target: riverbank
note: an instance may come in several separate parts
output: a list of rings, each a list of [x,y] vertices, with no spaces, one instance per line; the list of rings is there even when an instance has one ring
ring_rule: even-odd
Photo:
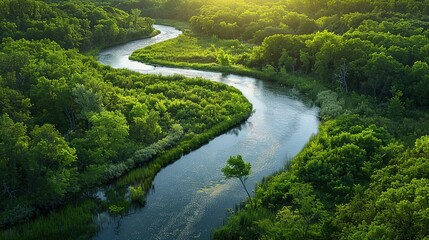
[[[263,80],[276,82],[290,88],[294,88],[314,101],[317,99],[317,94],[332,87],[318,81],[314,76],[307,74],[293,74],[282,71],[277,71],[272,67],[268,66],[260,70],[252,68],[246,66],[252,61],[252,49],[255,45],[242,42],[235,40],[224,40],[214,37],[207,37],[197,36],[191,32],[189,25],[173,20],[160,20],[160,22],[165,23],[170,26],[175,27],[184,31],[184,33],[176,38],[172,39],[144,48],[139,49],[131,54],[130,59],[141,62],[157,66],[162,66],[209,71],[214,71],[221,72],[225,74],[236,74],[242,76],[254,77]]]
[[[372,213],[361,208],[354,209],[366,202],[371,202],[373,207],[380,195],[389,198],[388,192],[380,188],[384,183],[378,179],[391,174],[391,167],[409,157],[414,158],[419,151],[427,162],[429,153],[421,148],[422,144],[427,144],[427,137],[420,137],[428,132],[424,126],[427,122],[425,110],[419,109],[411,109],[405,112],[404,105],[399,96],[393,96],[384,107],[375,99],[368,96],[346,92],[327,82],[323,85],[311,77],[285,73],[268,67],[264,69],[264,73],[276,80],[297,88],[313,97],[321,107],[321,117],[325,120],[321,127],[321,132],[311,140],[305,148],[284,171],[268,178],[258,187],[254,201],[258,203],[254,206],[248,204],[240,211],[230,217],[226,225],[215,232],[214,239],[236,239],[240,237],[251,239],[264,237],[280,238],[286,234],[291,238],[319,238],[342,230],[329,225],[339,223],[352,231],[356,225],[348,223],[348,211],[360,211],[364,214],[383,218],[399,231],[403,227],[395,225],[393,220],[385,217],[389,210],[384,205],[379,212]],[[171,64],[177,67],[186,67],[194,66],[204,69],[215,68],[219,71],[230,72],[229,67],[221,64],[223,59],[229,64],[238,62],[230,56],[238,56],[229,51],[230,46],[225,48],[224,40],[186,36],[179,41],[173,41],[154,46],[149,51],[139,50],[133,58],[154,63]],[[405,189],[421,189],[424,185],[425,177],[407,172],[426,163],[409,162],[401,165],[405,169],[396,171],[389,181],[392,185],[396,179],[411,175],[417,182],[409,182],[398,188],[390,185],[394,191],[401,191]],[[224,46],[221,51],[207,43]],[[416,197],[411,200],[416,203],[419,194],[415,192]],[[398,206],[392,198],[392,207]],[[173,51],[176,57],[166,54]],[[357,190],[362,194],[353,197]],[[175,59],[181,63],[170,63]],[[199,48],[193,45],[199,44]]]
[[[150,34],[149,35],[136,37],[123,40],[124,41],[117,42],[99,47],[96,47],[88,51],[83,52],[84,55],[88,56],[97,57],[100,51],[101,51],[104,49],[110,48],[116,46],[118,46],[124,44],[128,42],[144,39],[148,39],[156,36],[161,33],[160,32],[159,30],[154,29],[154,31]]]
[[[183,32],[190,31],[191,29],[189,22],[185,22],[176,20],[168,19],[155,19],[155,23],[159,25],[169,26],[174,27],[179,30]]]
[[[197,38],[188,32],[173,39],[135,51],[130,57],[130,59],[154,65],[162,66],[175,67],[212,71],[249,76],[268,79],[268,76],[260,72],[243,66],[238,64],[248,51],[252,47],[233,40],[222,40],[215,38]]]
[[[317,110],[289,97],[285,88],[273,83],[265,82],[250,78],[212,72],[154,67],[136,63],[120,56],[124,54],[124,50],[142,47],[138,43],[102,53],[103,62],[112,63],[114,67],[128,66],[145,73],[164,74],[169,75],[180,74],[190,77],[201,77],[228,84],[240,90],[253,103],[256,110],[245,124],[240,125],[239,130],[233,130],[216,138],[208,144],[197,150],[183,156],[181,160],[162,170],[154,181],[156,191],[149,195],[145,207],[137,210],[131,215],[123,218],[118,237],[128,238],[144,230],[146,236],[157,236],[163,238],[170,238],[179,237],[176,229],[183,229],[180,235],[191,237],[195,235],[209,237],[211,229],[215,228],[222,222],[225,208],[233,207],[241,198],[235,185],[231,182],[226,183],[218,170],[227,158],[232,154],[247,152],[254,163],[254,174],[251,178],[258,182],[265,176],[277,170],[282,166],[285,160],[285,155],[295,155],[307,141],[309,137],[317,131]],[[110,239],[115,230],[116,220],[110,219],[104,225],[96,239]],[[147,178],[140,178],[147,173],[143,170],[136,173],[137,177],[131,176],[125,183],[145,183]],[[287,147],[280,143],[291,142],[294,147]],[[268,102],[262,102],[261,98],[272,99]],[[208,220],[207,212],[211,212]],[[113,55],[119,58],[109,58]],[[271,159],[267,163],[264,159]]]
[[[116,164],[94,168],[82,173],[78,183],[84,183],[85,193],[76,193],[69,197],[74,200],[64,208],[51,211],[47,214],[13,227],[1,232],[0,239],[56,239],[66,236],[75,239],[80,237],[88,238],[96,232],[97,227],[93,223],[95,214],[107,209],[113,214],[123,214],[127,209],[115,203],[120,202],[130,206],[132,200],[124,196],[120,199],[115,196],[107,196],[107,199],[98,199],[92,194],[92,190],[100,184],[100,179],[113,180],[125,173],[124,169],[128,169],[134,166],[146,165],[152,178],[162,167],[193,149],[201,146],[214,137],[245,120],[251,114],[252,108],[250,103],[236,89],[205,80],[199,80],[197,85],[194,80],[185,85],[186,79],[178,77],[143,76],[130,71],[116,70],[104,67],[88,58],[84,60],[91,63],[98,74],[108,76],[108,86],[126,95],[123,89],[129,89],[128,100],[136,99],[133,92],[143,92],[142,88],[147,87],[146,91],[156,91],[158,81],[162,88],[174,88],[177,92],[181,92],[183,97],[192,96],[192,108],[196,116],[190,121],[185,115],[176,117],[170,113],[164,121],[181,123],[186,133],[176,146],[171,146],[172,142],[164,141],[165,143],[161,149],[156,148],[156,152],[146,148],[140,149],[130,144],[126,145],[135,149],[140,153],[150,151],[151,156],[158,156],[152,165],[138,164],[134,153],[133,159]],[[191,91],[204,91],[206,98],[203,106],[210,108],[210,116],[222,119],[219,123],[207,116],[202,121],[202,115],[195,111],[205,109],[198,105],[200,99],[197,95],[191,95]],[[223,108],[220,104],[231,104],[227,101],[232,101],[239,104],[228,110]],[[143,184],[144,191],[139,190],[137,201],[141,199],[150,188]],[[168,107],[174,96],[168,96],[161,99]],[[186,104],[190,104],[190,100],[186,102],[184,98],[180,103],[183,108],[188,109]],[[212,98],[211,95],[221,93],[226,98]],[[177,94],[174,98],[176,103],[181,100]],[[136,85],[123,85],[127,82],[132,82]],[[162,144],[156,141],[157,146]],[[79,55],[78,59],[85,57]],[[153,95],[152,100],[157,100]],[[168,110],[164,105],[163,110]],[[193,128],[194,123],[197,128]]]

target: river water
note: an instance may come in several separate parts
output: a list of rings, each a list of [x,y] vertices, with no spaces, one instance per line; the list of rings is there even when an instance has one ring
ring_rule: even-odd
[[[288,160],[297,154],[318,130],[318,108],[304,103],[280,85],[247,77],[202,71],[152,66],[129,60],[129,54],[138,49],[179,36],[181,32],[171,27],[154,25],[161,33],[153,38],[134,41],[129,43],[104,50],[99,55],[99,62],[117,68],[126,68],[143,73],[168,75],[179,74],[189,77],[201,77],[230,85],[240,90],[253,105],[255,112],[247,121],[240,126],[214,139],[209,143],[181,158],[158,173],[154,180],[154,189],[147,195],[147,203],[145,207],[133,210],[131,214],[121,218],[101,217],[101,228],[95,239],[210,239],[212,231],[223,224],[229,215],[227,210],[232,208],[246,198],[246,194],[237,179],[225,180],[220,171],[230,156],[239,154],[243,156],[244,160],[252,164],[252,173],[246,183],[249,189],[253,189],[256,182],[282,168]]]

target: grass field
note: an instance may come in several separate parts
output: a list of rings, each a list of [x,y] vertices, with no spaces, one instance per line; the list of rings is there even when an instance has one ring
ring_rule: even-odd
[[[264,75],[259,71],[254,70],[244,66],[251,54],[252,45],[241,42],[237,40],[222,40],[214,37],[210,38],[206,37],[202,38],[194,36],[190,34],[182,34],[179,37],[138,50],[133,53],[130,58],[134,60],[157,65],[216,71],[246,75],[264,78]]]

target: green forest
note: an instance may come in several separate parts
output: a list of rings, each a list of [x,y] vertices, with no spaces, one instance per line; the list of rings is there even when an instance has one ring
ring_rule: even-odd
[[[180,37],[133,52],[132,59],[159,65],[211,70],[253,76],[296,89],[319,106],[321,122],[318,134],[279,172],[257,184],[253,197],[244,201],[243,206],[230,215],[223,226],[214,231],[213,239],[429,239],[429,0],[207,0],[0,0],[0,239],[55,239],[64,236],[68,239],[89,238],[98,230],[92,220],[93,214],[106,209],[113,215],[127,210],[132,202],[142,204],[155,174],[163,167],[249,117],[253,108],[239,91],[223,84],[201,79],[189,79],[179,76],[165,77],[141,74],[100,65],[91,54],[101,48],[156,35],[153,25],[156,19],[171,19],[174,26],[180,25],[184,32]],[[108,201],[100,203],[87,197],[92,188],[110,182],[117,187],[108,194]],[[131,200],[124,199],[126,188],[131,190]]]
[[[124,197],[120,198],[113,193],[106,202],[100,203],[86,196],[97,186],[125,176],[116,183],[119,190],[129,186],[132,192],[131,201],[144,204],[144,194],[149,188],[153,176],[165,165],[246,119],[251,114],[252,106],[239,91],[226,85],[202,79],[187,79],[180,76],[165,77],[139,74],[126,70],[116,70],[98,63],[94,57],[89,56],[88,51],[138,38],[143,38],[157,34],[153,27],[154,20],[146,17],[140,17],[141,11],[133,8],[129,13],[106,4],[87,1],[67,1],[5,0],[0,2],[1,19],[0,70],[0,180],[1,184],[0,205],[0,215],[1,239],[57,239],[65,236],[69,239],[88,238],[95,232],[92,222],[93,214],[103,208],[114,214],[124,211],[131,206]],[[129,171],[140,166],[144,166],[133,172]]]

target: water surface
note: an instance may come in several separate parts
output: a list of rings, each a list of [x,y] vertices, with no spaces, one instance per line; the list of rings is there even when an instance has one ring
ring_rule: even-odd
[[[115,68],[126,68],[144,73],[168,75],[179,74],[189,77],[202,77],[227,84],[239,89],[253,105],[255,112],[244,124],[216,138],[206,145],[184,156],[174,163],[160,171],[155,178],[153,191],[147,196],[147,205],[143,208],[132,210],[132,213],[122,218],[112,218],[100,216],[102,223],[101,230],[94,239],[209,239],[213,230],[223,224],[228,214],[226,210],[232,208],[247,196],[238,180],[225,180],[220,171],[229,156],[241,154],[245,160],[252,163],[252,174],[247,181],[248,189],[253,189],[256,182],[282,168],[287,161],[298,153],[308,141],[311,136],[318,132],[318,109],[307,104],[291,96],[289,91],[276,84],[247,77],[187,69],[181,69],[152,66],[129,60],[129,55],[137,49],[178,36],[181,32],[171,27],[155,25],[162,33],[152,38],[135,41],[102,51],[99,56],[99,61]]]

